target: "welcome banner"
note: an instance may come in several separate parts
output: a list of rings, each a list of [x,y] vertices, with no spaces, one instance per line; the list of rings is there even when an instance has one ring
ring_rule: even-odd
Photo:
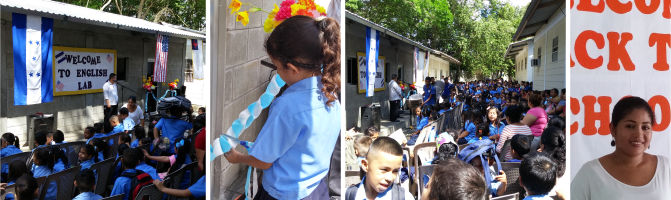
[[[67,95],[72,95],[81,94],[102,92],[102,88],[104,84],[108,80],[111,73],[115,73],[116,69],[116,50],[104,49],[76,48],[54,46],[53,72],[54,80],[54,96]]]
[[[578,0],[572,0],[570,4],[571,26],[570,40],[572,49],[570,58],[571,86],[570,108],[571,120],[569,127],[571,146],[571,175],[572,179],[584,163],[613,152],[615,148],[610,146],[612,138],[609,127],[611,111],[619,99],[626,96],[637,96],[646,99],[655,112],[656,118],[650,148],[647,152],[653,154],[671,156],[671,139],[669,126],[671,122],[671,107],[669,102],[671,97],[671,74],[669,67],[671,40],[671,1],[651,0],[644,1]]]

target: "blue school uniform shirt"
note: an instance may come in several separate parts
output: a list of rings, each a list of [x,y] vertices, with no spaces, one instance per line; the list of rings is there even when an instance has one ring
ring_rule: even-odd
[[[117,133],[124,132],[124,125],[121,123],[119,124],[113,128],[113,130],[106,135],[109,136]]]
[[[422,130],[427,124],[428,126],[428,117],[423,117],[419,118],[418,116],[418,122],[416,128],[416,130]]]
[[[141,163],[137,165],[135,169],[140,170],[148,174],[152,177],[152,179],[156,180],[160,180],[160,179],[157,173],[155,168],[143,162],[141,162]]]
[[[474,123],[473,123],[468,120],[469,121],[466,121],[464,130],[468,131],[469,134],[465,137],[466,142],[467,141],[470,141],[474,139],[477,139],[475,132],[477,131],[477,129]]]
[[[489,135],[492,136],[496,135],[500,135],[505,126],[506,125],[502,122],[499,122],[499,126],[498,128],[494,126],[494,125],[490,123],[489,126]]]
[[[42,165],[43,166],[37,165],[32,169],[34,179],[35,178],[48,176],[54,173],[56,173],[55,168],[54,170],[50,169],[46,166]],[[57,190],[57,184],[54,180],[53,182],[50,182],[45,195],[45,199],[56,199],[57,193],[56,188]]]
[[[110,195],[111,196],[122,194],[124,195],[123,200],[128,200],[129,198],[128,197],[131,192],[131,179],[127,177],[121,176],[119,176],[115,181],[111,192]],[[138,171],[135,169],[127,169],[122,172],[127,172],[132,173]]]
[[[183,137],[183,133],[187,130],[192,129],[192,124],[188,122],[179,119],[169,118],[161,118],[155,127],[161,131],[163,137],[168,137],[170,141],[170,145],[168,149],[170,153],[174,153],[174,144],[176,140]]]
[[[139,141],[138,139],[134,139],[131,143],[130,146],[131,148],[135,148],[139,146]]]
[[[198,181],[188,188],[188,189],[193,197],[196,198],[201,198],[205,197],[206,192],[205,191],[206,186],[205,188],[206,183],[205,180],[205,176],[202,176]]]
[[[80,163],[81,169],[81,170],[88,169],[94,164],[95,164],[94,158],[92,158],[87,160],[86,160]]]
[[[264,171],[262,180],[263,188],[273,197],[279,199],[301,199],[313,192],[328,172],[331,156],[340,132],[340,105],[338,101],[333,101],[328,107],[326,103],[327,99],[321,91],[321,77],[316,76],[301,80],[288,87],[282,95],[274,100],[270,107],[268,118],[255,141],[254,145],[251,149],[249,155],[253,156],[261,161],[273,164],[270,168]]]
[[[13,145],[9,145],[6,147],[1,149],[0,152],[0,158],[2,158],[20,153],[22,153],[22,151],[20,149]],[[8,173],[9,171],[8,164],[10,163],[5,162],[1,164],[0,171],[2,173]]]
[[[135,122],[129,117],[126,117],[121,124],[123,129],[123,131],[132,131],[135,126]]]
[[[427,101],[425,105],[434,105],[436,100],[436,88],[432,85],[426,85],[422,88],[424,89],[423,100],[423,101]],[[431,96],[432,94],[432,98]],[[428,98],[428,102],[427,100]]]
[[[107,134],[103,133],[95,133],[91,138],[87,139],[86,144],[89,144],[91,140],[93,140],[95,138],[102,138],[107,136]]]
[[[83,192],[85,193],[81,193],[74,198],[72,199],[75,200],[99,200],[103,198],[99,195],[92,192]]]

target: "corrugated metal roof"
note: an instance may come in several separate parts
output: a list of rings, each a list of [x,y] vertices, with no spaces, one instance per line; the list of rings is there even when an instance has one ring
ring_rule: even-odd
[[[565,0],[532,0],[526,10],[525,14],[520,23],[516,32],[513,36],[512,40],[515,41],[531,36],[534,36],[537,31],[544,25],[548,22],[549,18],[559,9],[564,9],[561,7]]]
[[[55,1],[41,0],[1,0],[0,5],[12,12],[31,14],[58,19],[83,23],[110,27],[141,32],[154,33],[160,33],[178,37],[200,39],[206,39],[205,34],[201,32],[177,28],[172,26],[159,24],[136,18],[107,12]]]
[[[443,52],[436,50],[430,48],[425,46],[420,43],[405,37],[387,28],[375,23],[356,14],[346,10],[346,18],[355,21],[364,25],[372,28],[398,39],[406,42],[421,49],[434,54],[441,56],[445,58],[449,61],[458,65],[462,63],[455,58]]]

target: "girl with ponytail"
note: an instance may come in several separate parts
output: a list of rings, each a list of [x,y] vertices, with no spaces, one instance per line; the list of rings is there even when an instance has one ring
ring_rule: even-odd
[[[18,137],[8,132],[9,133],[4,133],[0,139],[0,141],[2,149],[0,149],[0,159],[4,158],[5,157],[17,154],[22,152],[19,148],[19,141]],[[0,174],[1,172],[3,179],[9,173],[8,162],[7,164],[6,162],[1,164],[0,170]]]
[[[233,149],[223,155],[230,163],[242,163],[264,170],[263,181],[255,199],[328,199],[328,184],[325,180],[329,167],[330,158],[340,133],[340,106],[338,98],[338,92],[340,88],[340,31],[338,22],[331,18],[315,18],[304,16],[292,16],[278,25],[265,42],[265,48],[279,75],[287,84],[286,90],[272,102],[267,120],[247,155],[242,154]]]

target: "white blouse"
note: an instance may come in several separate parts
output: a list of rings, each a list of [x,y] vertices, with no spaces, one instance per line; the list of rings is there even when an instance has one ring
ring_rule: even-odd
[[[134,112],[130,112],[130,109],[129,112],[129,118],[130,118],[134,121],[136,125],[139,125],[140,121],[140,119],[144,119],[143,111],[139,105],[136,105],[136,108]],[[128,108],[128,107],[127,103],[122,106],[123,107]]]

